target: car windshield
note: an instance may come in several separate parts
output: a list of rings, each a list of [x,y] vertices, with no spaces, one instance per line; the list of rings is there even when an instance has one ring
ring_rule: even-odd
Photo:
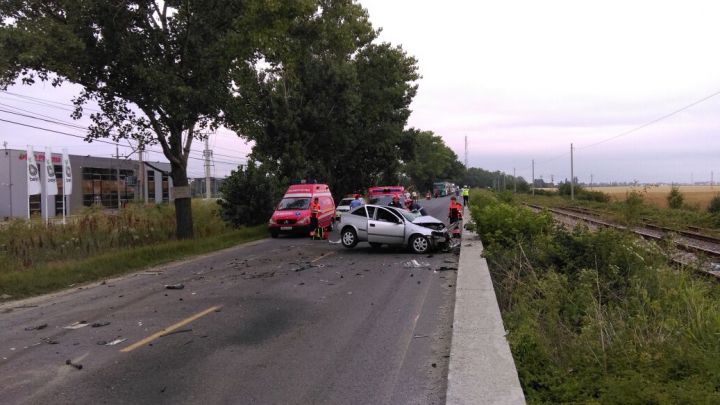
[[[419,213],[411,212],[412,211],[407,211],[403,209],[396,209],[395,211],[401,214],[404,218],[410,222],[414,221],[417,218],[423,216]]]
[[[277,210],[299,210],[308,209],[310,202],[310,198],[283,198],[277,206]]]

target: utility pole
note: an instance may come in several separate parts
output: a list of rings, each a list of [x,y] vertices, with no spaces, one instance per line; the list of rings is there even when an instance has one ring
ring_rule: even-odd
[[[9,201],[9,207],[10,211],[9,213],[9,217],[13,217],[13,212],[12,205],[13,201],[12,194],[12,188],[13,184],[12,179],[12,160],[10,157],[10,153],[7,146],[8,145],[7,141],[3,141],[3,145],[5,149],[5,155],[8,156],[8,179]]]
[[[465,164],[466,170],[469,169],[468,164],[468,145],[467,134],[465,137]]]
[[[119,149],[118,144],[116,144],[116,176],[117,194],[118,209],[119,211],[122,207],[121,198],[120,175]]]
[[[535,195],[534,190],[535,192],[535,183],[534,166],[534,158],[532,161],[532,195]]]
[[[146,195],[144,191],[145,177],[145,168],[143,160],[144,146],[141,139],[138,146],[139,162],[139,178],[137,188],[139,193],[137,198],[145,204],[146,204],[147,200],[145,199]]]
[[[209,148],[209,137],[206,137],[205,142],[205,151],[204,151],[206,175],[206,198],[209,199],[211,198],[210,179],[210,160],[211,152]]]
[[[574,200],[574,176],[573,157],[573,146],[572,142],[570,147],[571,153],[571,200]]]
[[[713,176],[714,174],[711,170],[711,183],[710,181],[711,187],[711,191],[714,187],[714,181]]]

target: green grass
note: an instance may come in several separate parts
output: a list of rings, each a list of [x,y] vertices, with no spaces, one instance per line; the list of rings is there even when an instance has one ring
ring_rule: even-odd
[[[171,262],[224,249],[268,237],[267,225],[236,229],[230,228],[218,220],[216,205],[193,201],[193,216],[195,224],[195,240],[174,240],[174,210],[171,206],[157,207],[134,207],[125,214],[116,216],[99,216],[97,212],[86,213],[67,226],[46,225],[36,219],[31,221],[21,220],[9,225],[0,236],[0,295],[6,294],[16,299],[38,295],[60,290],[76,285],[101,280]]]

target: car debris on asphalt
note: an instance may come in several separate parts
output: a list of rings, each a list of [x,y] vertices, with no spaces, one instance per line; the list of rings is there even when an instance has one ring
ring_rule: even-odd
[[[109,342],[105,341],[101,341],[97,342],[98,345],[113,346],[123,342],[127,340],[127,338],[122,338],[124,339],[116,339],[112,341]]]
[[[79,370],[80,370],[84,367],[80,364],[76,364],[74,363],[69,359],[67,360],[66,361],[66,365],[70,365],[78,369]]]
[[[64,329],[78,329],[90,325],[86,322],[88,321],[78,321],[68,326],[65,326]]]
[[[184,285],[182,284],[175,284],[173,285],[166,285],[165,288],[167,289],[176,290],[180,290],[184,288]]]
[[[405,267],[410,268],[428,267],[431,265],[430,264],[425,262],[421,263],[420,263],[413,259],[413,260],[405,262],[404,265]]]

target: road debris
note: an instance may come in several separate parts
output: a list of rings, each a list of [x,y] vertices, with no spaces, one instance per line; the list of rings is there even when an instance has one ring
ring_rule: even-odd
[[[167,289],[176,290],[180,290],[184,288],[184,285],[182,284],[175,284],[173,285],[166,285],[165,288]]]
[[[101,341],[97,342],[98,345],[113,346],[123,342],[127,340],[127,338],[122,338],[124,339],[117,339],[110,342],[105,341]]]
[[[91,326],[95,328],[105,326],[110,324],[110,322],[104,321],[100,321],[93,323]]]
[[[52,345],[59,344],[59,342],[54,340],[52,340],[49,338],[42,338],[41,340],[46,343]]]
[[[68,326],[64,327],[64,329],[78,329],[83,327],[88,326],[88,325],[87,321],[78,321]]]
[[[76,364],[74,363],[69,359],[67,360],[66,361],[66,365],[70,365],[78,369],[79,370],[80,370],[84,367],[80,364]]]
[[[426,338],[430,336],[428,335],[415,335],[412,337],[417,338]]]
[[[37,326],[33,326],[25,327],[24,330],[29,331],[36,330],[40,330],[46,328],[48,325],[46,323]]]
[[[431,265],[430,264],[425,262],[421,263],[420,263],[413,259],[413,260],[404,263],[404,265],[405,267],[410,268],[429,267]]]

